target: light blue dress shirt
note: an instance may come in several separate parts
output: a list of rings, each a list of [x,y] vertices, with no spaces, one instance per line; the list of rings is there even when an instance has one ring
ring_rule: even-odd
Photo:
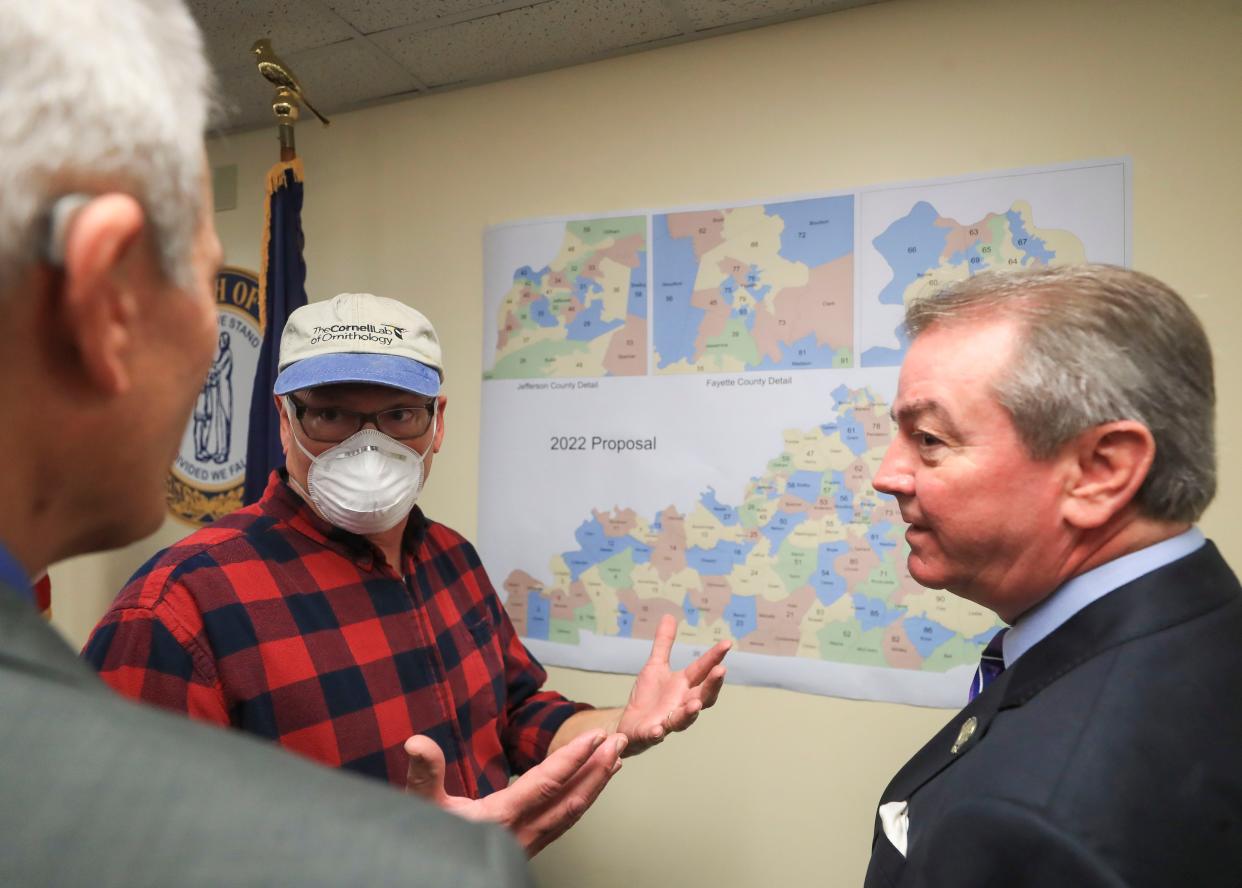
[[[5,547],[0,542],[0,580],[17,590],[33,603],[34,597],[29,578],[26,574],[25,570]]]
[[[1196,551],[1207,542],[1200,529],[1193,527],[1183,533],[1101,565],[1069,580],[1036,607],[1019,618],[1002,639],[1002,655],[1007,669],[1025,653],[1084,608],[1127,583]]]

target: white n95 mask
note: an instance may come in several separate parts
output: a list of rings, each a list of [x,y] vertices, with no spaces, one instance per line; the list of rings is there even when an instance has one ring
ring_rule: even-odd
[[[432,439],[422,454],[375,429],[365,428],[317,456],[310,454],[292,431],[294,442],[311,461],[308,477],[308,498],[322,517],[332,525],[360,535],[380,533],[392,528],[407,516],[417,500],[425,480],[424,459],[434,445],[437,417],[433,416]],[[291,484],[301,487],[291,477]]]

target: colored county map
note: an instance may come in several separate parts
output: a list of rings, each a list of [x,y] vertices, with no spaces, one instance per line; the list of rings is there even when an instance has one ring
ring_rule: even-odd
[[[1014,270],[1039,265],[1080,263],[1086,261],[1086,251],[1080,239],[1068,231],[1035,228],[1031,206],[1026,201],[1015,201],[1007,212],[989,213],[979,221],[964,225],[939,214],[931,204],[920,200],[907,215],[894,222],[872,242],[892,270],[892,278],[879,294],[880,304],[904,305],[920,297],[937,294],[951,284],[986,270]],[[896,348],[879,346],[866,349],[861,357],[863,366],[899,366],[910,341],[903,325],[893,332],[899,344]]]
[[[653,336],[656,373],[734,372],[853,366],[853,196],[841,196],[755,206],[653,215]]]
[[[550,263],[539,269],[523,265],[512,274],[512,285],[501,300],[498,311],[495,362],[484,374],[485,379],[552,377],[631,376],[647,373],[647,271],[646,216],[634,216],[567,222],[559,252]]]
[[[722,503],[710,489],[685,513],[670,505],[648,520],[628,507],[596,512],[575,531],[577,547],[553,558],[546,584],[524,570],[513,570],[505,580],[506,607],[519,633],[529,638],[578,646],[583,630],[599,637],[650,638],[664,613],[679,618],[678,641],[706,645],[727,637],[742,652],[907,670],[943,671],[977,662],[982,647],[999,626],[993,613],[948,593],[920,587],[907,572],[903,522],[894,499],[876,493],[870,483],[893,431],[886,405],[864,388],[852,390],[841,384],[833,393],[834,417],[811,430],[785,430],[783,451],[750,481],[740,504]]]

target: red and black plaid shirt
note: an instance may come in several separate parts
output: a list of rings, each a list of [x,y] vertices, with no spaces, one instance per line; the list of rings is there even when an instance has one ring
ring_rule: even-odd
[[[445,750],[447,792],[478,797],[504,787],[512,776],[541,761],[559,725],[584,706],[540,689],[547,674],[518,638],[472,546],[461,535],[413,510],[404,539],[401,576],[366,539],[329,526],[274,472],[262,501],[224,517],[153,557],[127,584],[88,641],[82,654],[120,693],[265,737],[321,762],[404,785],[407,764],[402,742],[412,734],[428,734]]]

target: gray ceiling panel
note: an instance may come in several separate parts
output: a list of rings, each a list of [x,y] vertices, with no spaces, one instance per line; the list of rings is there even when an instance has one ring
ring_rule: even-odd
[[[417,84],[401,67],[380,55],[364,41],[357,40],[313,49],[297,55],[290,63],[302,77],[304,89],[309,93],[313,89],[312,99],[323,112],[329,109],[334,113],[372,98],[409,92],[417,88]]]
[[[209,56],[218,72],[255,64],[249,50],[255,40],[264,37],[270,38],[282,58],[302,50],[349,39],[353,34],[350,28],[328,9],[308,0],[189,0],[188,4],[203,33]]]
[[[875,3],[882,0],[671,0],[680,6],[696,31],[704,31],[718,28],[739,26],[752,27],[813,15],[817,15]]]
[[[498,0],[324,0],[325,3],[361,33],[370,34],[416,24],[432,27],[446,22],[476,17],[516,4],[498,2]],[[531,0],[527,1],[519,5],[530,5]]]
[[[375,41],[431,87],[505,77],[574,64],[643,44],[678,36],[681,32],[661,0],[551,0],[543,3],[432,30],[398,30],[375,35]]]

